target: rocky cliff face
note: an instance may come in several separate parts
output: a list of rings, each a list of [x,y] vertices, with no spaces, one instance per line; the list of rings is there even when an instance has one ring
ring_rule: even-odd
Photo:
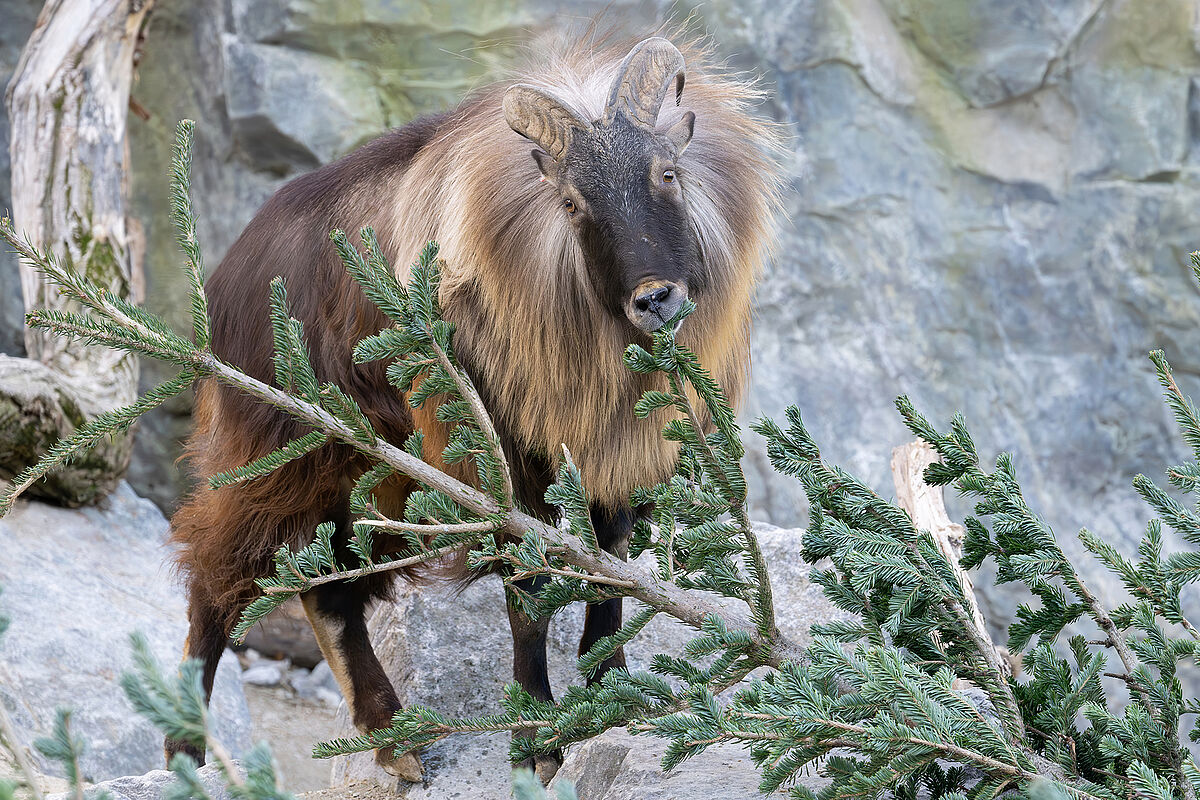
[[[721,18],[745,63],[763,65],[776,84],[776,116],[794,123],[804,158],[798,160],[781,256],[768,268],[759,296],[754,379],[747,412],[776,415],[785,404],[798,403],[831,459],[849,465],[886,493],[889,486],[884,445],[908,439],[888,403],[903,392],[942,425],[956,409],[965,413],[983,453],[1013,450],[1031,503],[1056,527],[1070,550],[1074,531],[1084,524],[1127,546],[1142,532],[1146,512],[1128,485],[1138,471],[1157,476],[1181,451],[1144,354],[1162,346],[1181,373],[1195,375],[1200,290],[1188,268],[1186,253],[1198,246],[1195,90],[1198,60],[1193,37],[1194,3],[1066,2],[849,0],[787,4],[786,21],[774,4],[754,5],[743,18]],[[796,489],[770,473],[759,455],[758,497],[774,520],[795,512]],[[992,608],[992,619],[1004,620],[1011,602]]]
[[[1189,391],[1200,395],[1195,331],[1200,320],[1200,291],[1187,266],[1186,252],[1200,246],[1197,134],[1200,110],[1194,0],[748,0],[714,0],[696,13],[733,65],[760,73],[772,96],[764,111],[788,127],[794,150],[780,250],[765,272],[758,297],[753,379],[744,414],[748,418],[798,404],[832,460],[844,464],[889,494],[888,453],[908,437],[889,403],[904,392],[937,421],[964,410],[983,453],[1013,450],[1032,502],[1069,540],[1080,525],[1127,544],[1139,534],[1146,513],[1128,485],[1138,471],[1156,475],[1182,453],[1144,354],[1164,347]],[[653,2],[575,2],[557,17],[543,0],[433,3],[413,0],[193,0],[161,5],[151,25],[135,97],[151,114],[149,121],[131,119],[135,204],[149,237],[149,305],[184,327],[187,307],[165,216],[165,166],[172,125],[182,115],[199,119],[195,191],[209,263],[214,265],[259,204],[284,181],[421,112],[442,108],[510,64],[525,33],[608,8],[620,22],[649,27],[673,9]],[[168,506],[179,485],[170,465],[188,410],[181,406],[144,424],[134,484]],[[770,472],[758,437],[749,435],[756,514],[795,525],[805,514],[797,485]],[[0,0],[3,11],[30,4]],[[1009,603],[991,610],[1003,622]]]
[[[0,253],[0,355],[24,356],[23,325],[24,304],[15,256],[5,248]],[[7,86],[25,43],[33,30],[34,22],[41,5],[37,0],[4,0],[0,6],[5,22],[0,28],[0,86]],[[10,126],[5,110],[0,107],[0,216],[8,215],[11,211],[9,138]]]

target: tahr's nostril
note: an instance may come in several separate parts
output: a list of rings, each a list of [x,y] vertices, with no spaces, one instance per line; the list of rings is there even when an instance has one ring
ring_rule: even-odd
[[[651,291],[640,295],[635,298],[633,304],[634,308],[641,312],[648,312],[652,310],[656,310],[662,304],[666,302],[671,293],[671,287],[659,287]]]

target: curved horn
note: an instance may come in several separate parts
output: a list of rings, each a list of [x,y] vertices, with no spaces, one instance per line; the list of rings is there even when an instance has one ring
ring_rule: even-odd
[[[566,152],[575,133],[588,127],[589,123],[585,122],[561,100],[549,92],[527,84],[516,84],[506,91],[503,101],[503,107],[506,120],[514,131],[531,140],[544,150],[555,160],[560,160]]]
[[[610,124],[620,110],[635,124],[643,128],[653,130],[662,104],[672,81],[675,82],[676,104],[680,99],[684,85],[684,58],[678,49],[663,37],[653,37],[643,41],[634,47],[624,60],[612,85],[605,111],[605,122]]]

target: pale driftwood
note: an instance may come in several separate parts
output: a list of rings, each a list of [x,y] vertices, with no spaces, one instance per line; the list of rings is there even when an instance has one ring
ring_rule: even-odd
[[[929,530],[939,547],[950,561],[956,565],[961,558],[965,531],[963,526],[950,520],[945,507],[942,488],[926,484],[923,475],[928,466],[939,461],[938,455],[927,443],[918,440],[893,449],[891,467],[898,505],[907,512],[919,529]]]
[[[17,231],[121,298],[139,299],[142,282],[138,244],[126,221],[128,151],[125,129],[135,57],[152,0],[48,0],[16,67],[6,98],[11,134],[13,221]],[[43,451],[64,431],[64,418],[85,418],[130,402],[136,397],[138,371],[136,356],[106,348],[88,347],[44,331],[26,331],[27,366],[40,382],[47,367],[60,378],[59,407],[74,411],[29,428],[53,432],[46,440],[25,442],[20,452]],[[56,480],[40,483],[30,493],[70,505],[91,502],[109,492],[127,468],[132,442],[125,436],[101,443],[84,461],[58,472]],[[28,262],[22,261],[20,271],[26,309],[72,309],[56,288],[44,281]],[[0,476],[11,475],[30,462],[7,448],[0,456]],[[8,370],[16,386],[0,386],[0,396],[19,398],[30,377]],[[36,408],[20,409],[25,416],[39,414]]]
[[[979,635],[984,638],[1000,658],[1000,662],[1011,672],[1012,668],[1005,651],[992,644],[969,576],[959,565],[962,554],[965,531],[963,526],[950,520],[945,507],[942,488],[926,484],[923,476],[926,468],[940,459],[931,445],[919,440],[895,448],[892,454],[891,467],[898,505],[909,514],[918,530],[927,530],[956,572],[967,601],[968,610]]]

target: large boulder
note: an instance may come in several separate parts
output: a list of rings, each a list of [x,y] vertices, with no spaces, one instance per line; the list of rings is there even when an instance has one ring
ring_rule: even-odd
[[[669,773],[663,774],[660,764],[666,750],[666,742],[617,730],[610,730],[570,751],[550,785],[551,791],[566,781],[572,783],[580,800],[744,800],[757,797],[760,776],[747,752],[739,746],[730,744],[713,745]],[[816,792],[830,782],[818,776],[806,775],[800,778],[800,784]]]
[[[71,384],[71,378],[36,360],[0,355],[0,479],[11,479],[38,460],[40,456],[61,439],[72,435],[85,421],[85,416],[77,402],[78,396]],[[55,470],[29,488],[27,497],[75,507],[96,502],[113,489],[120,477],[113,475],[113,458],[88,452]]]
[[[158,769],[139,775],[125,776],[101,782],[84,791],[85,800],[102,800],[106,797],[110,800],[161,800],[178,780],[173,772],[163,769]],[[213,763],[198,770],[199,778],[207,793],[208,800],[231,800],[232,795],[219,767]],[[45,800],[74,800],[75,795],[69,791],[49,795]]]
[[[370,622],[371,638],[403,704],[423,704],[454,718],[499,712],[503,686],[511,681],[512,645],[500,579],[488,576],[457,593],[434,586],[402,591],[395,602],[381,605]],[[509,736],[501,735],[452,737],[424,751],[425,783],[399,783],[375,766],[372,753],[333,759],[333,786],[365,781],[396,788],[404,798],[438,800],[467,796],[488,800],[510,797]],[[801,531],[760,524],[756,526],[771,573],[779,627],[804,645],[811,624],[843,616],[808,579],[809,568],[799,557]],[[598,780],[589,764],[624,764],[620,769],[596,766],[608,785],[626,787],[631,793],[596,796],[634,799],[676,796],[662,793],[677,785],[679,778],[656,778],[652,766],[661,755],[650,739],[638,739],[639,755],[628,759],[598,745],[574,761],[573,779]],[[583,616],[582,605],[563,610],[551,623],[548,648],[551,684],[559,694],[570,684],[582,682],[574,665]],[[647,669],[654,653],[679,654],[695,632],[686,626],[660,615],[625,648],[630,669]],[[722,748],[703,762],[717,772],[745,771],[731,786],[757,786],[758,779],[749,761],[735,748]],[[355,735],[344,706],[339,712],[344,735]],[[647,553],[637,562],[653,569],[653,560]],[[626,746],[626,739],[620,739],[616,749]]]
[[[117,681],[132,665],[129,637],[135,630],[145,635],[164,673],[171,674],[180,659],[187,630],[185,600],[170,566],[171,553],[164,542],[168,524],[156,507],[123,483],[101,506],[70,510],[22,500],[0,524],[0,609],[12,622],[0,645],[0,699],[13,719],[22,747],[51,731],[57,707],[73,708],[73,730],[88,744],[80,766],[84,778],[92,782],[145,772],[163,766],[162,734],[132,709]],[[250,721],[236,659],[229,653],[219,668],[211,708],[214,733],[235,756],[249,746]],[[62,775],[61,766],[35,754],[38,769],[49,775]]]

